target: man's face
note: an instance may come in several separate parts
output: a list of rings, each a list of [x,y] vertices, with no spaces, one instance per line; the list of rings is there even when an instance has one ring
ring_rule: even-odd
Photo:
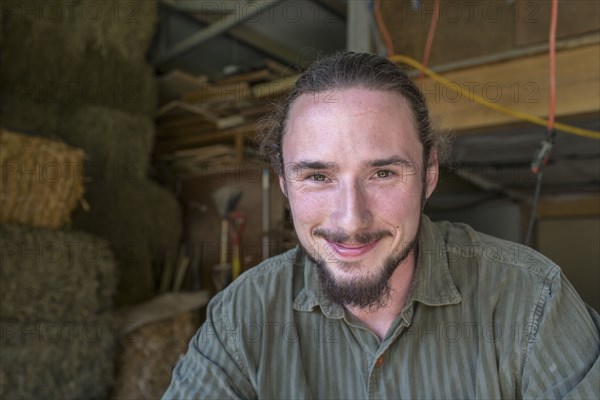
[[[344,90],[300,96],[290,110],[282,146],[285,176],[279,180],[283,191],[287,194],[297,235],[301,244],[311,257],[320,265],[322,282],[343,294],[336,301],[361,307],[377,304],[377,300],[353,299],[356,295],[369,290],[381,291],[396,267],[409,257],[414,261],[413,245],[418,232],[423,202],[432,192],[437,181],[437,163],[433,163],[427,171],[423,170],[423,148],[418,138],[412,114],[406,100],[390,92],[353,88]]]

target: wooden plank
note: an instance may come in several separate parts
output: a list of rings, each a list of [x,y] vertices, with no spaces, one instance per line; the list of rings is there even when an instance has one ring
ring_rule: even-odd
[[[192,125],[205,126],[210,126],[213,130],[217,128],[216,127],[214,122],[203,117],[195,115],[189,116],[184,116],[163,122],[159,122],[158,126],[160,130],[168,131],[171,127],[172,128],[188,127]]]
[[[159,122],[180,117],[189,115],[200,116],[210,120],[217,118],[214,114],[205,107],[200,106],[177,100],[176,101],[172,101],[160,107],[157,113],[157,118]]]
[[[288,77],[297,74],[297,71],[291,67],[283,64],[277,61],[270,59],[265,59],[265,64],[268,69],[275,75],[279,78]]]
[[[276,80],[269,82],[257,84],[253,85],[251,89],[252,97],[257,98],[275,98],[275,97],[283,94],[292,88],[298,78],[298,75],[294,75],[292,76]]]
[[[440,11],[434,40],[429,61],[431,67],[489,55],[514,49],[514,4],[510,1],[484,0],[471,1],[467,0],[455,1],[441,1],[440,2]],[[390,32],[396,53],[409,56],[418,60],[422,60],[433,9],[433,0],[420,2],[420,7],[413,9],[412,1],[381,1],[382,15]]]
[[[488,100],[512,109],[538,116],[546,117],[548,112],[549,70],[547,54],[543,54],[447,73],[443,75],[457,86],[468,89]],[[600,107],[600,44],[594,44],[578,48],[559,51],[556,58],[557,70],[556,86],[557,90],[556,109],[557,117],[596,112]],[[432,119],[436,127],[458,131],[492,126],[517,122],[513,117],[486,108],[474,102],[471,98],[457,94],[438,83],[427,78],[417,82],[426,96],[431,109]]]
[[[156,145],[158,153],[168,153],[174,150],[195,147],[213,142],[228,141],[233,140],[238,133],[240,133],[249,137],[252,137],[255,129],[253,124],[250,124],[230,129],[203,133],[198,135],[194,130],[190,130],[188,135],[172,138],[159,138]]]
[[[220,85],[229,85],[238,83],[243,82],[258,82],[262,81],[276,79],[269,69],[264,68],[258,70],[235,74],[219,79],[216,83]]]
[[[205,108],[179,101],[173,101],[163,106],[158,112],[158,123],[159,125],[158,136],[167,136],[180,134],[182,130],[192,129],[195,131],[222,129],[232,128],[241,125],[245,123],[245,117],[241,115],[231,115],[224,117],[220,117],[216,114]]]
[[[175,151],[173,155],[173,159],[183,159],[187,158],[202,159],[207,159],[216,156],[227,155],[231,155],[235,154],[234,148],[226,145],[219,144],[217,145],[205,146],[182,150]]]
[[[258,105],[241,109],[239,110],[239,114],[246,118],[252,118],[261,117],[265,115],[270,111],[270,107],[267,105],[262,104],[264,105]]]
[[[237,82],[230,84],[207,84],[202,88],[188,93],[183,96],[184,101],[192,103],[197,102],[201,103],[214,102],[235,101],[239,101],[250,97],[250,85],[246,82]]]
[[[190,91],[201,90],[203,85],[207,84],[208,80],[206,76],[195,76],[180,70],[175,69],[159,77],[158,79],[161,102],[166,102],[182,98],[184,94]]]
[[[232,115],[212,120],[205,119],[201,117],[189,116],[191,117],[180,118],[171,122],[160,124],[160,130],[167,133],[171,129],[175,130],[175,129],[183,127],[189,127],[191,128],[197,126],[202,127],[209,126],[215,129],[227,129],[241,125],[248,121],[241,115]]]
[[[545,0],[518,0],[516,4],[515,27],[515,40],[517,46],[527,46],[547,42],[551,18],[551,1]],[[589,0],[569,0],[568,3],[559,4],[558,10],[557,31],[557,39],[562,39],[578,35],[595,32],[600,29],[600,2]]]
[[[172,158],[171,167],[176,172],[187,172],[192,171],[209,163],[211,164],[217,162],[230,161],[232,162],[237,161],[235,151],[232,146],[220,145],[215,145],[213,146],[207,146],[199,148],[195,148],[176,152]],[[185,151],[189,152],[184,156],[180,155]]]
[[[593,216],[600,216],[600,196],[596,195],[582,195],[580,196],[574,196],[552,197],[542,198],[539,203],[537,210],[537,218],[566,217]]]

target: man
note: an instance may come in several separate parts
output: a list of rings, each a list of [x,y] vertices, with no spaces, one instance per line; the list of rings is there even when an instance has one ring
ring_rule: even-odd
[[[250,270],[213,298],[208,308],[207,319],[189,345],[188,353],[179,362],[164,398],[299,398],[361,399],[366,398],[596,398],[600,381],[599,315],[587,308],[555,264],[529,248],[481,234],[462,224],[434,223],[421,213],[438,180],[438,164],[445,147],[431,127],[424,98],[407,76],[393,63],[376,55],[344,53],[319,61],[301,75],[283,107],[277,110],[262,131],[262,151],[274,164],[283,193],[287,196],[300,246]]]

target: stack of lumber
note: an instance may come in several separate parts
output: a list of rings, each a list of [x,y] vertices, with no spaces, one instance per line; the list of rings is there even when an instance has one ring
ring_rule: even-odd
[[[241,162],[248,151],[246,139],[253,137],[255,122],[267,112],[271,102],[286,91],[295,80],[295,71],[271,60],[265,60],[264,64],[252,70],[231,74],[210,82],[205,76],[194,76],[178,70],[171,71],[159,78],[159,91],[162,104],[158,111],[157,156],[161,164],[165,164],[178,175],[203,174],[210,170],[209,166],[216,163],[224,164]]]

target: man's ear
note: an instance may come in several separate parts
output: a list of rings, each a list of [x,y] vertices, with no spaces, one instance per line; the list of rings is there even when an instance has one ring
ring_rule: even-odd
[[[285,196],[288,197],[287,190],[287,184],[285,178],[285,173],[281,173],[283,174],[279,175],[279,184],[282,191]]]
[[[439,164],[436,150],[432,150],[430,153],[429,158],[426,165],[426,175],[425,179],[426,187],[426,198],[429,198],[437,185],[438,180],[439,176]]]

